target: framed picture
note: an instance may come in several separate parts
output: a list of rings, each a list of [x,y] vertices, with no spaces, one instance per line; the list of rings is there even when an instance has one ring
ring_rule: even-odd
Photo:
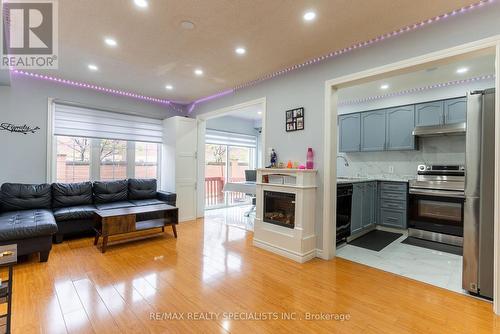
[[[288,110],[286,112],[286,123],[285,128],[287,132],[290,132],[300,130],[304,130],[304,109],[305,108],[301,107],[299,108]]]

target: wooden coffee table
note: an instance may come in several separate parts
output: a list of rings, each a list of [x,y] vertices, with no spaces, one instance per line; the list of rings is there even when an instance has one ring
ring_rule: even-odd
[[[94,245],[97,245],[100,237],[103,237],[101,252],[105,253],[108,243],[108,238],[111,236],[159,228],[164,232],[164,226],[172,226],[173,232],[176,239],[177,237],[176,225],[178,224],[178,208],[165,204],[152,205],[95,211],[94,216],[96,221],[96,225],[95,229],[96,233]],[[144,220],[145,216],[149,219]]]

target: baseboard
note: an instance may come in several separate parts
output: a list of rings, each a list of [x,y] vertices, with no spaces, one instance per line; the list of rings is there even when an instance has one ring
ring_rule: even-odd
[[[395,233],[403,233],[409,231],[406,229],[402,229],[390,227],[378,225],[376,225],[376,229],[378,230]]]
[[[316,257],[316,248],[310,251],[305,253],[299,253],[287,250],[283,248],[272,245],[264,241],[254,239],[253,242],[254,246],[264,249],[271,252],[282,256],[288,258],[297,262],[302,263],[306,262]]]
[[[326,260],[328,260],[325,256],[323,250],[321,249],[316,249],[316,257]]]

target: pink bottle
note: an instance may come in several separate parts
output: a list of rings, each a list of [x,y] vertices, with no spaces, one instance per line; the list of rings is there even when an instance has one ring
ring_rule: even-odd
[[[307,154],[306,167],[308,169],[313,169],[314,167],[313,156],[314,156],[312,148],[308,148]]]

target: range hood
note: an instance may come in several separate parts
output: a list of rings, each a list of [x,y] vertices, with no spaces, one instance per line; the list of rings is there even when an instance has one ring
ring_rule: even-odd
[[[425,137],[436,136],[465,135],[466,131],[466,122],[450,124],[443,125],[423,126],[419,126],[415,127],[412,133],[414,136]]]

